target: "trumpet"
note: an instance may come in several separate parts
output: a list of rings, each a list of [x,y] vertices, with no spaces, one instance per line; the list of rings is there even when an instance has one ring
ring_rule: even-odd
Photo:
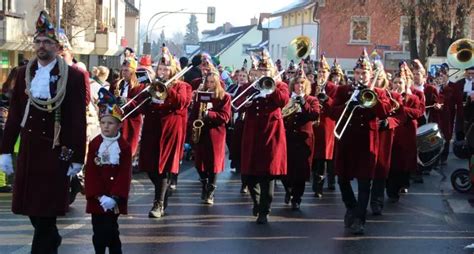
[[[236,110],[238,110],[256,97],[254,96],[261,95],[266,95],[271,94],[275,91],[276,87],[275,79],[279,77],[283,74],[284,71],[280,71],[274,78],[266,76],[263,76],[258,79],[251,84],[232,100],[231,103],[232,107]],[[248,96],[244,101],[239,104],[236,105],[236,101],[237,102],[252,88],[256,89],[256,91]]]
[[[341,138],[345,131],[347,126],[352,118],[354,111],[358,108],[370,108],[374,107],[377,103],[377,94],[369,88],[365,88],[361,89],[361,87],[356,87],[356,89],[350,98],[346,103],[346,106],[343,111],[335,126],[334,130],[334,134],[337,139],[341,139]],[[347,109],[349,108],[350,102],[356,100],[358,104],[353,107],[343,126],[341,131],[339,133],[337,130],[345,116]]]

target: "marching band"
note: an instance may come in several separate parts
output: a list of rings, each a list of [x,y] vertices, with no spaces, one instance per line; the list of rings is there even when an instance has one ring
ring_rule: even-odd
[[[185,142],[191,144],[195,165],[201,184],[201,199],[205,204],[214,205],[218,175],[226,169],[226,145],[231,166],[242,178],[242,193],[250,192],[253,203],[253,213],[258,224],[268,224],[276,180],[282,180],[286,193],[284,201],[293,210],[300,210],[306,182],[311,182],[315,197],[322,198],[325,181],[328,191],[334,191],[338,183],[346,210],[344,225],[354,234],[363,234],[365,230],[366,212],[369,203],[374,216],[382,215],[385,191],[391,203],[398,202],[401,193],[407,193],[412,178],[415,183],[423,183],[422,175],[437,165],[446,163],[453,134],[456,140],[471,138],[470,129],[463,125],[472,118],[471,103],[473,97],[474,64],[464,65],[454,57],[450,64],[465,71],[465,78],[455,83],[449,82],[449,65],[443,65],[433,73],[428,73],[419,60],[399,63],[399,71],[390,76],[377,56],[372,61],[364,49],[354,68],[354,79],[346,78],[336,59],[331,68],[323,53],[316,66],[306,59],[312,47],[309,38],[301,36],[291,41],[290,47],[295,53],[287,69],[282,68],[280,59],[274,63],[266,50],[250,56],[250,69],[245,61],[233,85],[227,87],[212,59],[206,52],[195,56],[190,65],[181,67],[172,52],[164,45],[155,71],[151,66],[150,59],[141,59],[140,64],[148,78],[138,80],[137,61],[131,54],[123,61],[120,78],[105,91],[101,87],[105,80],[98,72],[94,74],[94,91],[99,91],[98,97],[94,95],[93,102],[98,104],[99,114],[101,134],[96,138],[90,137],[90,149],[85,157],[87,90],[84,77],[78,69],[68,66],[58,54],[60,43],[48,25],[38,21],[35,39],[38,57],[18,71],[0,151],[0,168],[8,173],[13,171],[11,154],[17,137],[22,136],[13,195],[13,212],[29,216],[35,229],[35,238],[32,249],[57,249],[61,241],[57,231],[55,218],[65,214],[67,206],[66,196],[60,195],[68,186],[69,178],[81,170],[85,160],[87,210],[93,215],[93,224],[108,219],[99,215],[109,213],[115,226],[118,214],[125,214],[130,180],[126,170],[131,167],[133,157],[138,155],[138,170],[146,172],[154,187],[154,198],[148,216],[153,219],[163,217],[171,194],[170,185],[177,176],[184,153]],[[47,168],[48,176],[55,181],[38,196],[30,178]],[[113,115],[120,132],[107,137],[106,116]],[[103,189],[96,174],[100,169],[111,174]],[[350,183],[355,178],[358,190],[356,196]],[[120,174],[124,174],[122,183],[114,180]],[[99,235],[94,237],[96,242],[106,241]],[[40,20],[50,22],[43,12]],[[30,163],[33,157],[38,162]]]

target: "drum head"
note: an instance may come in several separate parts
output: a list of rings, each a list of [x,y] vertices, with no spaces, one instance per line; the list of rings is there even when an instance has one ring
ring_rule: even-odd
[[[436,123],[430,123],[423,125],[419,127],[418,127],[416,132],[417,136],[425,134],[431,131],[438,131],[438,124]]]

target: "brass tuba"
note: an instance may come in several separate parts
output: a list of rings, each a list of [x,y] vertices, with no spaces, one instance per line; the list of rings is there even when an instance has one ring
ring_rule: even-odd
[[[293,58],[289,60],[297,60],[305,58],[311,53],[311,50],[313,46],[313,44],[311,40],[308,36],[299,36],[295,38],[289,43],[288,50],[288,56],[292,57]]]
[[[474,66],[473,52],[474,50],[474,41],[470,39],[465,38],[454,41],[449,47],[447,51],[447,61],[452,67],[460,69],[465,69]]]

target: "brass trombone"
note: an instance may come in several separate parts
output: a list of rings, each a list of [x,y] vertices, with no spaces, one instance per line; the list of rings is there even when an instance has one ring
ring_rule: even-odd
[[[336,123],[334,130],[334,134],[337,139],[340,140],[346,129],[353,115],[354,111],[358,108],[370,108],[374,107],[377,103],[377,94],[370,88],[374,87],[376,81],[378,77],[383,70],[379,66],[372,82],[368,88],[362,88],[362,85],[357,85],[355,90],[348,101],[347,100],[346,105],[341,115]],[[359,103],[353,107],[342,128],[340,132],[337,131],[342,121],[345,117],[345,114],[351,103],[351,102],[355,100]]]
[[[152,98],[156,98],[162,100],[166,99],[167,95],[167,90],[170,84],[177,79],[181,78],[185,74],[194,66],[190,65],[185,68],[176,74],[174,76],[164,83],[160,81],[156,80],[149,85],[132,98],[120,108],[123,110],[135,100],[142,94],[147,91],[152,90],[149,97],[145,99],[122,118],[122,120],[126,119],[129,116],[144,104]]]
[[[167,95],[166,91],[167,91],[169,85],[175,80],[180,78],[186,73],[194,66],[190,65],[185,68],[179,72],[170,79],[164,83],[160,82],[162,81],[157,81],[153,82],[128,101],[128,102],[121,106],[122,111],[123,110],[142,94],[145,92],[149,91],[152,87],[152,85],[158,87],[158,89],[154,87],[156,94],[152,94],[153,97],[163,100],[165,99]]]
[[[284,71],[281,71],[274,77],[263,76],[258,79],[251,84],[246,88],[238,95],[234,98],[231,102],[232,107],[236,110],[238,110],[244,106],[244,105],[252,100],[258,95],[266,95],[270,94],[274,92],[276,88],[275,79],[279,77],[283,74]],[[248,96],[243,102],[237,105],[235,103],[251,89],[252,88],[256,89],[256,91]]]

